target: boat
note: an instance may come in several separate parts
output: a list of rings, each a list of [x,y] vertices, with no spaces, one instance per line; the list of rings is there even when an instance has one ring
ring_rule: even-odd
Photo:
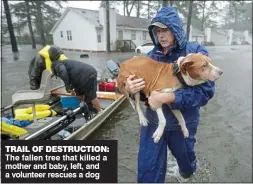
[[[2,139],[15,140],[82,140],[86,139],[105,122],[105,121],[122,103],[125,99],[124,95],[120,94],[116,91],[107,91],[103,90],[98,86],[97,96],[103,110],[97,114],[95,112],[94,107],[81,101],[75,96],[66,92],[64,85],[58,86],[54,88],[51,88],[51,77],[52,73],[48,70],[44,70],[42,75],[41,86],[39,90],[24,90],[18,91],[12,95],[12,104],[1,109],[2,125],[1,134]],[[113,64],[112,60],[107,61],[107,66],[114,77],[117,76],[118,66]],[[7,119],[7,117],[13,117],[12,120],[20,118],[19,121],[16,120],[9,124],[3,121],[3,118]],[[29,122],[30,124],[26,126],[17,126],[13,122]],[[25,114],[27,119],[22,121],[24,116],[17,114],[20,113],[28,113],[28,110],[30,114]],[[100,79],[97,85],[101,84]],[[25,121],[28,119],[32,119],[29,121]],[[112,83],[112,78],[109,83]]]

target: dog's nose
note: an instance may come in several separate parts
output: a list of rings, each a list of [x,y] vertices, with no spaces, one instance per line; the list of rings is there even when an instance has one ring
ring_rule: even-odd
[[[220,69],[219,72],[220,76],[221,75],[223,74],[223,70]]]

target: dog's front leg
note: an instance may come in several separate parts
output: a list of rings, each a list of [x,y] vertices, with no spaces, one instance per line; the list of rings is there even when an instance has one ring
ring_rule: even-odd
[[[162,108],[158,108],[156,111],[158,118],[158,126],[155,132],[154,132],[152,137],[154,138],[154,142],[157,143],[160,139],[164,131],[166,124],[166,120],[163,113]]]
[[[184,118],[180,110],[172,110],[173,113],[179,122],[179,124],[181,127],[183,134],[185,138],[189,137],[189,133],[187,128],[186,125]]]
[[[140,106],[140,92],[138,92],[134,94],[136,109],[137,112],[139,117],[139,121],[141,125],[145,126],[149,125],[146,123],[148,123],[147,119],[146,119]]]
[[[128,99],[130,103],[134,110],[136,110],[136,103],[135,102],[132,98],[128,97]]]

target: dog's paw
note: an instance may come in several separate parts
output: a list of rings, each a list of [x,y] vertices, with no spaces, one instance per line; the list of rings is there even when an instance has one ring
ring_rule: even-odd
[[[163,130],[162,129],[158,127],[154,133],[153,134],[152,138],[153,138],[155,143],[158,143],[163,133]]]
[[[148,120],[143,116],[141,116],[139,117],[140,125],[144,126],[148,126]]]
[[[182,129],[182,130],[184,137],[184,138],[188,138],[189,136],[189,132],[187,128],[186,127]]]

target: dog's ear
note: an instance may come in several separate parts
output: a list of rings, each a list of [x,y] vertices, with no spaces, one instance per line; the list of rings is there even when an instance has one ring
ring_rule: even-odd
[[[181,70],[182,74],[183,74],[187,75],[186,74],[187,69],[189,69],[193,63],[193,61],[192,60],[188,58],[184,58],[181,62],[180,72]]]
[[[208,56],[206,56],[204,55],[206,61],[210,62],[211,64],[211,58]]]
[[[186,58],[182,56],[178,58],[178,60],[180,63]]]

